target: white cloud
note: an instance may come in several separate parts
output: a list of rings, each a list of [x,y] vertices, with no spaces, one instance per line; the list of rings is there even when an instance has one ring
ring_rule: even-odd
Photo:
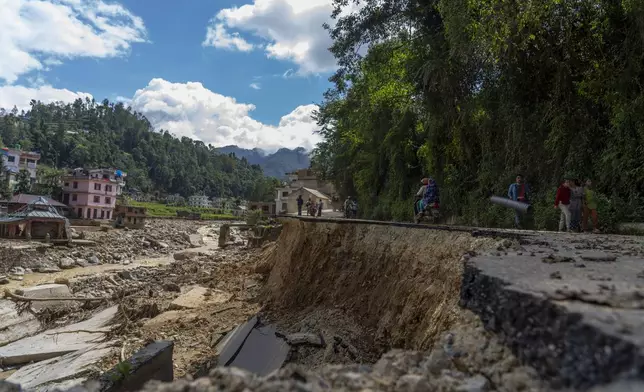
[[[311,116],[317,105],[300,106],[290,113],[282,117],[278,127],[264,124],[250,117],[250,112],[255,109],[255,105],[236,102],[234,98],[224,96],[211,91],[198,82],[173,83],[160,79],[152,79],[145,88],[137,90],[131,102],[133,109],[145,115],[158,130],[165,129],[179,137],[185,136],[218,146],[234,144],[244,148],[253,148],[258,147],[272,152],[282,147],[292,148],[301,147],[311,149],[321,139],[313,132],[318,128]]]
[[[253,45],[247,42],[247,41],[240,37],[238,33],[228,33],[223,25],[218,23],[208,27],[206,37],[202,44],[204,46],[211,46],[222,49],[235,49],[243,52],[247,52],[253,50]]]
[[[261,89],[261,85],[258,83],[252,83],[248,86],[251,87],[252,89],[259,90]]]
[[[207,37],[204,45],[231,48],[231,44],[227,45],[225,40],[218,46],[215,41],[210,41],[208,37],[220,35],[225,36],[231,30],[237,30],[251,33],[264,41],[265,45],[256,47],[263,47],[269,57],[294,62],[299,66],[298,74],[310,74],[331,71],[336,67],[335,59],[328,50],[332,43],[327,31],[323,29],[322,24],[331,22],[332,0],[254,0],[253,4],[247,4],[240,7],[235,7],[221,10],[213,19],[207,29]],[[234,35],[237,39],[244,40],[238,35]]]
[[[35,70],[42,70],[49,66],[59,65],[63,59],[79,57],[107,58],[122,55],[130,49],[132,43],[146,41],[146,30],[142,19],[134,15],[118,3],[107,3],[102,0],[0,0],[0,47],[2,51],[0,58],[0,79],[12,84],[19,76]]]
[[[38,100],[44,103],[49,103],[61,101],[64,102],[72,102],[78,98],[84,99],[88,98],[92,99],[92,95],[87,93],[79,92],[75,92],[65,89],[59,89],[55,88],[50,85],[41,85],[36,87],[14,86],[0,86],[0,107],[9,111],[15,106],[20,110],[27,110],[31,107],[29,104],[31,100]]]

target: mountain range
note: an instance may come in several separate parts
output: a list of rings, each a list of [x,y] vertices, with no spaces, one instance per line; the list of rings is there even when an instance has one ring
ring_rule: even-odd
[[[245,158],[249,163],[258,165],[262,168],[265,175],[280,179],[284,178],[286,173],[299,169],[309,168],[310,164],[310,160],[308,152],[302,147],[294,149],[283,148],[273,153],[268,153],[260,148],[250,149],[244,149],[234,145],[217,148],[218,153],[227,154],[234,153],[237,158]]]

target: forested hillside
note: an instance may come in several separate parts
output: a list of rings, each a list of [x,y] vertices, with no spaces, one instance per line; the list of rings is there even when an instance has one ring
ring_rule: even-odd
[[[80,99],[71,104],[44,104],[32,101],[30,110],[24,113],[0,111],[0,136],[2,144],[13,147],[18,144],[25,150],[38,150],[43,155],[39,164],[59,168],[92,167],[113,167],[128,172],[127,184],[146,192],[177,193],[187,196],[203,191],[209,196],[239,196],[255,200],[272,198],[275,179],[265,178],[259,165],[251,165],[246,160],[216,153],[214,147],[188,138],[177,139],[166,132],[155,132],[146,118],[118,104]]]
[[[335,178],[344,193],[358,196],[363,214],[369,218],[411,219],[411,201],[423,176],[433,175],[441,187],[441,209],[465,222],[486,225],[510,225],[512,212],[491,206],[486,199],[489,191],[503,196],[517,173],[524,174],[536,194],[536,226],[552,228],[559,214],[553,207],[554,191],[565,173],[592,178],[602,195],[599,213],[605,223],[642,218],[644,171],[644,2],[637,0],[524,0],[476,0],[365,0],[359,12],[340,17],[340,11],[349,1],[335,0],[337,24],[329,30],[334,41],[332,49],[341,67],[331,79],[335,86],[326,94],[318,118],[325,141],[314,151],[314,166],[329,178]],[[370,48],[363,58],[359,55],[365,47]]]

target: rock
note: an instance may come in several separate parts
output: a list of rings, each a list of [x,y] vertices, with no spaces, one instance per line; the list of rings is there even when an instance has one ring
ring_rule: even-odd
[[[42,266],[36,267],[37,272],[42,273],[54,273],[59,272],[62,270],[58,267],[53,265],[44,265]]]
[[[173,256],[174,260],[179,261],[189,260],[190,259],[197,256],[199,254],[191,251],[183,251],[181,252],[177,252],[173,254]]]
[[[205,287],[197,286],[195,288],[175,299],[170,305],[170,309],[186,309],[197,308],[205,304],[219,304],[227,302],[232,298],[232,294],[220,290],[204,288]]]
[[[581,254],[581,258],[584,260],[589,261],[599,261],[612,262],[616,261],[617,257],[603,252],[585,252]]]
[[[78,265],[80,267],[86,267],[90,264],[85,260],[80,258],[75,260],[77,266]]]
[[[562,275],[561,272],[557,271],[554,272],[550,274],[550,276],[551,279],[562,279]]]
[[[169,248],[169,245],[167,243],[163,242],[157,242],[157,246],[160,248],[165,249]]]
[[[0,285],[6,284],[10,283],[10,281],[6,276],[2,275],[0,275]]]
[[[130,271],[126,270],[122,270],[124,271],[119,271],[118,274],[122,279],[131,280],[135,280]]]
[[[428,391],[432,389],[428,381],[424,376],[412,374],[407,374],[399,378],[396,384],[395,390],[402,392],[421,392]]]
[[[63,269],[70,269],[75,267],[75,261],[72,259],[68,257],[66,257],[59,260],[59,267]]]
[[[131,261],[129,260],[125,260],[121,263],[124,265],[130,265],[131,263]]]
[[[18,276],[21,276],[25,274],[25,270],[23,267],[17,266],[13,266],[9,271],[10,274]]]
[[[100,260],[99,259],[96,255],[92,255],[87,259],[87,263],[97,265],[95,264],[100,264]]]
[[[179,285],[175,283],[169,282],[165,283],[162,286],[165,291],[174,292],[181,292],[181,289]]]
[[[69,283],[69,279],[61,277],[59,277],[54,280],[54,283],[58,284],[65,285],[69,286],[70,282]]]
[[[324,340],[321,335],[317,334],[309,333],[296,333],[285,336],[287,341],[290,345],[309,345],[321,347],[325,346]]]
[[[191,247],[199,247],[204,245],[203,237],[199,234],[191,234],[189,235],[188,236],[188,242],[190,243]]]
[[[476,375],[476,376],[468,378],[464,381],[464,383],[457,387],[455,391],[462,392],[484,392],[489,390],[489,381],[484,376],[480,375]]]

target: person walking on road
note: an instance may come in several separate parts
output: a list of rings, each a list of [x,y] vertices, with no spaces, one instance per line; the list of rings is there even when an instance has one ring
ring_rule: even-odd
[[[323,206],[323,200],[321,199],[320,198],[317,207],[317,216],[320,217],[321,217]]]
[[[519,173],[516,177],[515,182],[509,186],[508,193],[508,197],[510,200],[517,201],[524,203],[529,204],[529,194],[530,192],[528,184],[524,182],[523,176]],[[522,228],[521,224],[523,219],[522,214],[517,210],[515,210],[515,226],[518,230]]]
[[[297,199],[298,216],[302,216],[302,209],[304,202],[304,201],[301,194],[300,194]]]
[[[582,218],[582,230],[585,231],[587,230],[587,220],[592,217],[593,233],[599,233],[598,217],[597,210],[597,206],[598,208],[595,192],[592,188],[592,181],[587,178],[584,190],[584,212]]]
[[[305,205],[306,206],[307,216],[311,215],[310,214],[312,202],[310,196]]]
[[[579,232],[581,228],[582,215],[584,194],[584,189],[578,179],[574,179],[570,181],[571,196],[570,203],[571,222],[570,225],[571,230]]]
[[[565,180],[559,187],[557,190],[554,206],[555,209],[560,209],[561,211],[559,225],[559,231],[563,231],[564,227],[570,232],[571,217],[570,206],[571,191],[569,185],[569,180]]]

